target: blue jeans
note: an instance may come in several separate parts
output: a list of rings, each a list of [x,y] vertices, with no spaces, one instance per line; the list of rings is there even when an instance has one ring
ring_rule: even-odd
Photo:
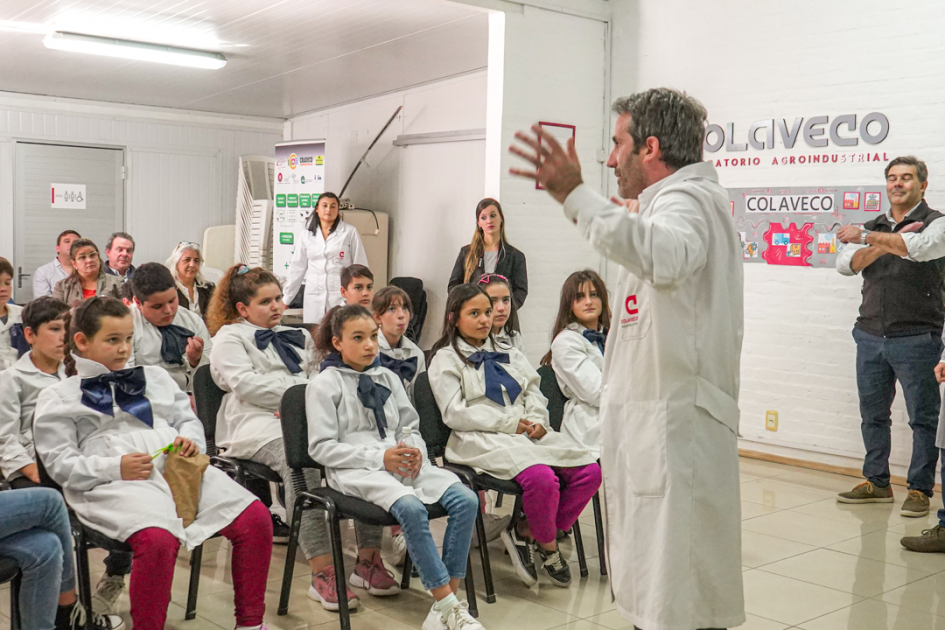
[[[391,506],[390,512],[401,525],[410,558],[417,568],[424,588],[430,590],[449,584],[450,578],[459,579],[465,577],[467,561],[473,529],[479,509],[479,501],[477,495],[458,482],[448,488],[438,502],[446,509],[449,516],[443,543],[442,560],[430,532],[427,508],[417,497],[412,495],[402,497]]]
[[[935,442],[941,402],[939,386],[934,375],[934,369],[942,355],[943,346],[940,338],[933,334],[927,334],[903,337],[878,337],[854,327],[853,336],[857,346],[856,368],[861,418],[861,429],[866,451],[863,472],[864,477],[876,486],[882,488],[889,487],[890,475],[888,463],[891,445],[891,408],[895,394],[895,384],[898,379],[902,387],[913,435],[912,457],[908,473],[908,488],[932,496],[938,452]]]
[[[60,494],[52,489],[34,488],[0,492],[0,555],[15,559],[23,573],[19,605],[23,630],[52,630],[55,625],[59,594],[75,588],[76,578],[71,531],[67,510]]]

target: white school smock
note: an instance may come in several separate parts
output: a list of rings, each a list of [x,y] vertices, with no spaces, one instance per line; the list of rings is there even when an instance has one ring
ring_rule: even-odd
[[[391,348],[390,344],[382,331],[378,328],[378,349],[380,353],[398,360],[404,360],[413,357],[417,357],[417,370],[412,380],[408,383],[404,384],[409,399],[412,405],[414,402],[414,388],[417,376],[426,370],[425,358],[422,350],[404,334],[401,338],[400,343],[398,348]]]
[[[551,364],[558,383],[563,393],[568,399],[564,407],[560,432],[575,443],[589,450],[596,457],[600,457],[599,411],[602,376],[603,355],[598,346],[585,338],[582,333],[587,328],[577,323],[571,323],[555,337],[551,345],[552,357]]]
[[[178,308],[172,324],[189,330],[204,341],[203,353],[197,367],[192,367],[184,352],[182,356],[184,362],[180,365],[166,363],[161,356],[162,337],[158,328],[145,319],[137,305],[132,305],[130,309],[134,325],[134,331],[132,353],[126,367],[138,365],[151,365],[160,367],[166,370],[181,389],[189,395],[193,391],[193,374],[200,366],[209,364],[209,358],[212,348],[212,341],[208,330],[200,315],[185,308]]]
[[[392,505],[403,496],[413,495],[426,504],[436,503],[450,486],[461,481],[455,474],[430,464],[426,447],[419,432],[419,417],[409,400],[401,379],[387,368],[376,366],[359,373],[349,367],[332,367],[324,369],[306,388],[306,408],[310,457],[325,466],[328,484],[339,492],[366,500],[389,511]],[[376,383],[392,391],[383,407],[388,426],[385,440],[380,438],[373,411],[364,407],[356,394],[361,373],[370,376]],[[396,446],[400,439],[422,451],[423,463],[416,478],[411,479],[386,471],[383,460],[385,451]],[[404,430],[407,426],[413,431],[404,440]]]
[[[10,332],[14,324],[22,323],[22,313],[23,307],[15,304],[7,303],[7,319],[6,323],[0,322],[0,370],[6,369],[14,365],[19,359],[18,351],[11,344]]]
[[[264,351],[256,348],[255,331],[267,330],[243,321],[222,327],[214,338],[214,346],[210,358],[211,373],[215,383],[226,392],[217,417],[216,443],[219,448],[226,448],[226,456],[243,459],[251,458],[260,448],[274,440],[282,438],[281,422],[274,414],[279,410],[283,393],[293,385],[308,383],[314,346],[308,330],[300,329],[305,339],[305,348],[293,347],[300,357],[301,373],[291,374],[271,343]],[[276,332],[295,329],[279,325],[272,329]]]
[[[35,464],[35,452],[32,427],[34,409],[39,395],[42,390],[66,378],[64,366],[61,361],[56,374],[48,374],[41,371],[33,364],[30,351],[21,357],[14,365],[0,372],[0,473],[10,481],[21,476],[20,469],[30,464]]]
[[[504,407],[485,397],[485,371],[463,362],[451,345],[440,349],[432,359],[428,371],[430,384],[445,424],[453,430],[446,446],[446,458],[449,462],[470,466],[479,472],[509,481],[528,467],[540,464],[557,467],[577,467],[594,463],[597,459],[588,451],[573,444],[570,440],[550,428],[546,400],[539,389],[540,377],[523,354],[516,350],[495,349],[489,338],[481,348],[475,348],[460,338],[457,345],[466,357],[480,350],[488,352],[508,352],[511,363],[501,365],[523,389],[514,403],[510,403],[508,394],[503,387]],[[516,432],[519,421],[524,419],[543,425],[548,433],[538,441]]]
[[[341,293],[341,273],[344,268],[353,264],[369,265],[357,228],[339,219],[336,229],[325,240],[319,226],[314,234],[304,226],[295,234],[295,250],[287,272],[287,277],[283,289],[284,299],[290,301],[294,299],[304,280],[305,286],[303,314],[303,322],[310,324],[319,324],[329,309],[346,303]]]
[[[108,368],[96,362],[76,357],[77,375],[43,390],[37,402],[34,425],[36,450],[51,478],[62,486],[66,501],[82,523],[111,538],[123,541],[142,529],[156,527],[169,531],[190,551],[231,523],[255,500],[254,496],[212,465],[203,474],[195,521],[185,529],[177,513],[172,493],[163,476],[166,455],[155,458],[151,476],[146,480],[122,480],[120,467],[121,456],[134,453],[152,453],[171,444],[179,435],[192,440],[203,454],[206,449],[203,427],[192,411],[189,398],[162,368],[144,366],[147,383],[145,394],[152,406],[153,429],[114,405],[114,418],[81,404],[80,380],[108,373]]]
[[[644,190],[639,197],[639,213],[630,213],[582,184],[567,197],[563,210],[598,252],[621,266],[613,295],[618,298],[605,352],[600,412],[601,452],[611,586],[618,610],[625,619],[646,630],[691,630],[695,628],[732,628],[745,623],[741,558],[740,485],[737,445],[739,369],[743,330],[743,265],[740,245],[727,194],[710,162],[700,162],[680,169]]]
[[[514,348],[527,357],[527,354],[522,333],[518,331],[511,331],[509,335],[504,334],[494,335],[495,345],[500,352],[507,351],[511,348]]]

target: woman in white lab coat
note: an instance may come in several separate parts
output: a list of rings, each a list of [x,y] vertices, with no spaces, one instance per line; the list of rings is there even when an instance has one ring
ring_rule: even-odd
[[[321,194],[307,226],[295,235],[295,248],[283,289],[283,293],[288,303],[293,301],[301,286],[305,283],[303,321],[308,324],[319,324],[327,311],[332,307],[344,304],[345,300],[341,294],[340,274],[343,268],[355,263],[368,266],[367,256],[356,228],[344,222],[339,213],[339,199],[334,193],[326,192]]]
[[[600,276],[591,269],[571,273],[562,287],[558,313],[553,329],[551,350],[541,359],[541,365],[551,365],[562,392],[568,399],[565,405],[560,431],[577,444],[586,448],[599,458],[600,453],[599,411],[604,347],[611,315],[606,288]]]
[[[528,520],[513,525],[501,534],[519,577],[528,585],[537,584],[538,577],[533,550],[536,545],[543,566],[555,586],[568,587],[571,580],[569,567],[559,552],[556,541],[557,530],[569,530],[600,485],[600,469],[591,453],[550,429],[546,400],[539,390],[539,375],[518,350],[496,348],[492,334],[492,306],[490,297],[479,285],[464,284],[454,288],[448,297],[443,335],[433,348],[435,354],[428,369],[430,384],[446,425],[453,430],[447,444],[445,456],[449,462],[470,466],[479,473],[485,473],[504,480],[515,480],[523,489],[523,509]]]
[[[73,316],[71,339],[78,374],[43,390],[37,401],[33,434],[35,449],[51,478],[62,486],[65,498],[82,523],[111,538],[129,543],[134,553],[130,592],[133,627],[140,629],[156,630],[164,627],[178,548],[182,542],[190,551],[219,531],[233,543],[233,572],[243,579],[234,579],[237,625],[257,626],[263,622],[265,588],[271,551],[271,522],[264,506],[221,471],[211,466],[203,473],[195,521],[186,526],[178,516],[175,501],[164,475],[166,456],[159,451],[172,445],[185,458],[206,450],[202,425],[193,413],[189,399],[162,368],[146,366],[124,369],[132,345],[133,323],[128,308],[116,299],[97,297],[84,301]]]

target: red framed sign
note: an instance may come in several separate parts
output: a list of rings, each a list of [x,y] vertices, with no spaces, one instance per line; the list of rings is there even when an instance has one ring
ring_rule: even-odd
[[[574,125],[546,122],[538,122],[539,127],[554,137],[562,147],[566,149],[567,140],[576,138],[576,128]],[[536,189],[541,190],[545,189],[539,182],[536,182]],[[542,139],[540,135],[538,139],[540,153]]]

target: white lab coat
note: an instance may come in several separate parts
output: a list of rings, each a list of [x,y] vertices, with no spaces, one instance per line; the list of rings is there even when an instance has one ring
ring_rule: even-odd
[[[594,463],[597,459],[588,451],[575,445],[565,437],[550,428],[546,399],[539,390],[540,377],[523,354],[514,349],[496,349],[488,338],[481,348],[475,348],[459,338],[458,346],[466,357],[479,350],[508,352],[511,363],[501,365],[523,389],[513,404],[503,387],[504,407],[485,397],[485,371],[462,361],[451,345],[440,349],[432,359],[428,371],[430,384],[445,424],[453,430],[446,446],[446,459],[451,462],[470,466],[479,473],[484,473],[509,481],[528,467],[540,464],[557,467],[577,467]],[[538,441],[516,433],[519,421],[524,419],[543,425],[548,433]]]
[[[295,348],[301,359],[302,372],[292,375],[271,343],[265,350],[258,350],[255,340],[255,331],[263,329],[247,322],[242,321],[222,327],[214,338],[214,346],[210,358],[211,374],[215,383],[226,392],[217,417],[216,446],[226,449],[226,456],[248,460],[261,448],[271,441],[282,438],[281,423],[275,414],[279,409],[284,391],[295,385],[308,383],[315,346],[308,331],[301,328],[305,338],[305,348]],[[289,330],[287,326],[277,325],[274,331]]]
[[[7,303],[8,314],[6,323],[0,322],[0,370],[6,369],[14,365],[19,359],[18,351],[11,345],[10,333],[14,324],[22,323],[22,313],[23,307],[15,304]]]
[[[392,348],[380,328],[378,331],[378,348],[380,353],[399,360],[404,360],[413,357],[417,357],[417,370],[412,380],[408,383],[404,383],[405,388],[409,399],[412,405],[414,402],[414,386],[418,375],[426,370],[426,365],[423,351],[404,334],[401,338],[399,348]]]
[[[310,324],[319,324],[328,310],[335,306],[344,305],[344,299],[340,292],[341,287],[340,276],[343,269],[353,264],[368,265],[366,253],[356,228],[340,219],[335,230],[325,240],[319,227],[316,235],[303,226],[295,235],[295,248],[283,289],[284,298],[288,301],[293,300],[304,280],[305,284],[303,322]]]
[[[136,365],[153,365],[165,369],[180,388],[188,394],[192,393],[193,384],[192,382],[193,374],[200,366],[208,364],[212,346],[211,338],[205,323],[199,314],[184,308],[178,308],[172,324],[189,330],[204,341],[203,353],[196,367],[191,366],[186,354],[182,355],[183,361],[180,365],[166,363],[161,356],[162,337],[158,328],[146,320],[137,306],[130,307],[134,325],[133,348],[127,366],[132,367]]]
[[[331,367],[322,371],[306,388],[306,412],[308,423],[309,453],[314,460],[326,466],[328,484],[339,492],[366,500],[389,511],[392,505],[403,496],[413,495],[426,504],[436,503],[450,486],[460,481],[455,474],[430,464],[426,446],[419,432],[419,417],[409,400],[401,379],[388,369],[376,365],[362,372],[392,392],[383,406],[387,423],[386,437],[381,440],[373,411],[364,407],[356,394],[360,373],[346,367]],[[386,450],[396,447],[399,440],[422,451],[423,463],[416,478],[411,479],[386,471],[383,459]],[[405,437],[405,427],[411,430]]]
[[[565,404],[560,432],[578,445],[587,449],[598,458],[600,457],[600,441],[599,412],[602,375],[603,355],[597,345],[587,340],[582,333],[587,328],[575,322],[557,334],[551,345],[552,357],[551,364],[561,391],[568,399]]]
[[[599,252],[621,266],[616,286],[617,307],[606,345],[600,410],[601,458],[607,518],[607,541],[612,589],[620,615],[645,630],[684,630],[737,627],[745,622],[742,582],[738,453],[737,449],[739,368],[743,331],[743,276],[740,245],[727,196],[711,163],[697,163],[683,168],[643,191],[639,198],[640,214],[630,214],[582,184],[566,198],[565,213]]]
[[[114,405],[114,418],[81,404],[80,379],[108,373],[107,367],[77,356],[76,366],[78,374],[43,390],[36,405],[34,428],[36,450],[52,479],[63,487],[65,499],[82,523],[111,538],[123,541],[142,529],[156,527],[167,530],[191,550],[232,522],[254,501],[255,497],[215,467],[206,468],[201,485],[196,520],[185,529],[177,513],[171,490],[163,476],[166,458],[163,454],[154,459],[154,467],[148,480],[122,481],[120,466],[122,455],[134,453],[152,453],[172,443],[178,435],[189,438],[205,453],[203,427],[192,411],[189,398],[160,367],[144,366],[147,383],[145,394],[152,405],[153,429]]]
[[[23,475],[17,471],[25,466],[35,463],[35,452],[32,427],[33,414],[39,394],[45,388],[58,383],[66,378],[64,365],[60,363],[57,374],[48,374],[38,369],[31,360],[31,352],[27,352],[14,365],[0,373],[0,473],[10,481]]]

